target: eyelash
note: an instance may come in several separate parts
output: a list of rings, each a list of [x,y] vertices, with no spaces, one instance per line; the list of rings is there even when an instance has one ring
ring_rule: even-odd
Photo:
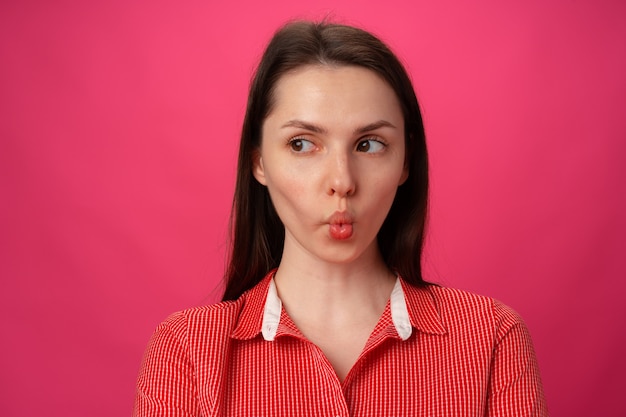
[[[356,145],[356,150],[358,151],[361,144],[368,142],[375,142],[381,145],[383,149],[380,151],[382,151],[387,147],[387,143],[378,137],[374,136],[366,137],[359,140]],[[298,142],[304,142],[309,143],[314,146],[313,142],[303,137],[295,137],[288,140],[287,145],[296,153],[306,153],[306,151],[298,150],[294,149],[294,145]]]
[[[373,137],[367,137],[362,139],[358,141],[357,146],[357,150],[360,145],[367,142],[375,142],[381,145],[382,147],[382,152],[387,146],[387,145],[384,141],[379,138],[375,136],[371,136]]]
[[[290,148],[290,149],[296,153],[303,153],[300,149],[300,151],[295,150],[294,148],[294,144],[298,142],[305,142],[313,144],[311,141],[305,138],[301,137],[295,137],[291,139],[290,139],[287,144]]]

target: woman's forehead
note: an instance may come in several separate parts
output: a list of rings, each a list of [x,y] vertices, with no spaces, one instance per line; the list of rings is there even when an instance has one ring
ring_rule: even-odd
[[[401,123],[402,113],[398,98],[389,84],[373,71],[362,67],[349,66],[307,65],[285,74],[278,80],[274,90],[272,110],[267,119],[279,119],[284,123],[289,120],[302,120],[320,123],[338,121],[353,122],[359,124],[368,124],[380,120],[387,120],[391,124]]]

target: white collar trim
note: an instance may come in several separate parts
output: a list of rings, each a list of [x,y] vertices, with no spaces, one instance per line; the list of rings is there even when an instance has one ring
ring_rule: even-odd
[[[398,277],[392,291],[390,298],[391,317],[398,334],[403,341],[407,340],[412,335],[412,328],[406,303],[405,296],[400,279]]]
[[[404,293],[399,277],[397,279],[390,297],[390,305],[391,315],[394,326],[400,337],[403,341],[408,339],[412,333],[412,326],[410,321]],[[273,341],[277,332],[282,310],[282,302],[278,296],[276,286],[273,278],[271,278],[265,305],[262,323],[262,332],[263,338],[267,341]]]
[[[279,322],[282,310],[282,302],[278,296],[276,287],[273,277],[270,282],[270,283],[264,310],[262,325],[262,335],[266,341],[273,341],[277,332]]]

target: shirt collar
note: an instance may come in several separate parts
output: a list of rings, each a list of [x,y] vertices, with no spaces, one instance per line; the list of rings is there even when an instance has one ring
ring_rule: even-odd
[[[407,340],[411,335],[414,328],[427,333],[444,335],[446,331],[437,310],[435,301],[427,287],[415,287],[408,284],[398,277],[391,294],[389,303],[393,324],[398,335],[403,340]],[[244,303],[238,322],[232,334],[233,339],[251,339],[261,333],[266,341],[273,341],[282,326],[280,318],[284,319],[282,305],[273,278],[275,270],[269,273],[253,288],[242,295]]]
[[[411,285],[400,279],[406,303],[410,321],[413,327],[425,333],[436,335],[443,335],[447,333],[446,329],[439,313],[439,308],[436,298],[431,290],[431,284],[418,287]]]
[[[276,335],[282,312],[282,302],[278,296],[276,287],[273,277],[270,282],[266,301],[264,311],[261,330],[263,337],[266,341],[273,341]]]

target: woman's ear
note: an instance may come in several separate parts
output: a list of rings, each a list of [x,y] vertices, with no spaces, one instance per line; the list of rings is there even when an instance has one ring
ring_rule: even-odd
[[[398,185],[399,186],[403,185],[405,183],[409,176],[409,160],[407,155],[405,155],[405,159],[403,169]]]
[[[263,161],[259,150],[258,149],[253,152],[253,164],[252,171],[255,178],[259,183],[263,185],[267,185],[264,170]]]
[[[398,186],[400,186],[405,183],[408,178],[409,174],[409,171],[408,166],[405,165],[403,169],[403,171],[399,181]]]
[[[409,134],[408,138],[405,139],[405,150],[403,171],[399,180],[398,186],[400,186],[404,184],[405,183],[409,176],[409,163],[410,157],[409,152],[407,149],[407,144],[413,140],[413,135]]]

